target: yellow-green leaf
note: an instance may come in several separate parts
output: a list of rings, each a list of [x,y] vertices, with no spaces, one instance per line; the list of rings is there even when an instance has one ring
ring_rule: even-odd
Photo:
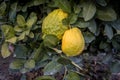
[[[34,25],[37,20],[37,15],[36,17],[34,13],[31,13],[29,20],[28,18],[26,25],[30,28],[33,26],[33,23]],[[31,17],[32,16],[33,14],[33,17]]]
[[[1,54],[3,58],[6,58],[10,56],[11,55],[11,51],[10,53],[8,46],[8,43],[3,43],[1,50]]]
[[[17,15],[17,22],[19,26],[25,26],[25,20],[23,16],[21,15]]]
[[[17,37],[13,37],[4,41],[9,42],[14,44],[15,42],[16,44],[17,38]]]
[[[7,6],[5,2],[2,2],[0,5],[0,16],[2,16],[5,12]]]
[[[25,68],[30,69],[34,68],[35,66],[35,61],[31,59],[32,60],[27,60],[24,66]]]

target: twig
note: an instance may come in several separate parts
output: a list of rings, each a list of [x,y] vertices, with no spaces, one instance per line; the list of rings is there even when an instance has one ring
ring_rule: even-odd
[[[72,64],[78,68],[78,69],[83,70],[83,68],[82,68],[74,62],[72,60]]]
[[[64,69],[65,67],[64,77],[63,75],[63,80],[64,80],[65,77],[67,73],[67,67],[65,65]]]

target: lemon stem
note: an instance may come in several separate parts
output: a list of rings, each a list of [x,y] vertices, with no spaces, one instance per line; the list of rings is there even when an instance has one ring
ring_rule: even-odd
[[[70,29],[73,27],[69,24],[68,27]]]

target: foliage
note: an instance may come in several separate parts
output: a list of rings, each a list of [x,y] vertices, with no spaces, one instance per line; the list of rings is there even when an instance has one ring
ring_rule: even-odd
[[[24,74],[34,69],[43,68],[44,75],[37,78],[35,79],[38,80],[55,80],[54,76],[58,71],[62,74],[64,74],[63,79],[68,80],[72,78],[76,79],[74,80],[79,80],[79,79],[83,80],[88,79],[93,80],[109,80],[111,74],[120,72],[120,18],[119,1],[107,0],[53,0],[4,0],[0,1],[0,33],[1,55],[3,58],[7,58],[11,55],[15,58],[13,62],[10,64],[10,69],[17,71],[19,71]],[[74,57],[66,57],[62,52],[60,46],[61,48],[61,42],[55,37],[57,36],[49,35],[43,40],[42,37],[42,32],[41,28],[43,20],[50,12],[57,8],[61,8],[64,11],[69,14],[67,18],[62,21],[64,25],[69,25],[77,27],[81,30],[84,36],[86,45],[84,50],[82,54],[78,56]]]

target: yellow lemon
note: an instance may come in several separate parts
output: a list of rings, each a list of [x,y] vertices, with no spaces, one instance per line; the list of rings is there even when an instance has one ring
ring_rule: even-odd
[[[63,25],[62,22],[63,19],[67,18],[68,14],[63,11],[61,10],[63,9],[57,9],[53,10],[51,13],[50,12],[46,18],[45,16],[45,19],[43,21],[42,28],[43,38],[48,34],[52,34],[56,36],[57,36],[58,39],[62,39],[62,37],[64,33],[68,28],[68,26]]]
[[[84,50],[85,42],[84,38],[81,32],[78,28],[75,27],[75,28],[70,29],[65,31],[65,32],[62,39],[62,49],[63,53],[67,55],[68,56],[76,56],[80,54],[82,54],[80,53]]]

